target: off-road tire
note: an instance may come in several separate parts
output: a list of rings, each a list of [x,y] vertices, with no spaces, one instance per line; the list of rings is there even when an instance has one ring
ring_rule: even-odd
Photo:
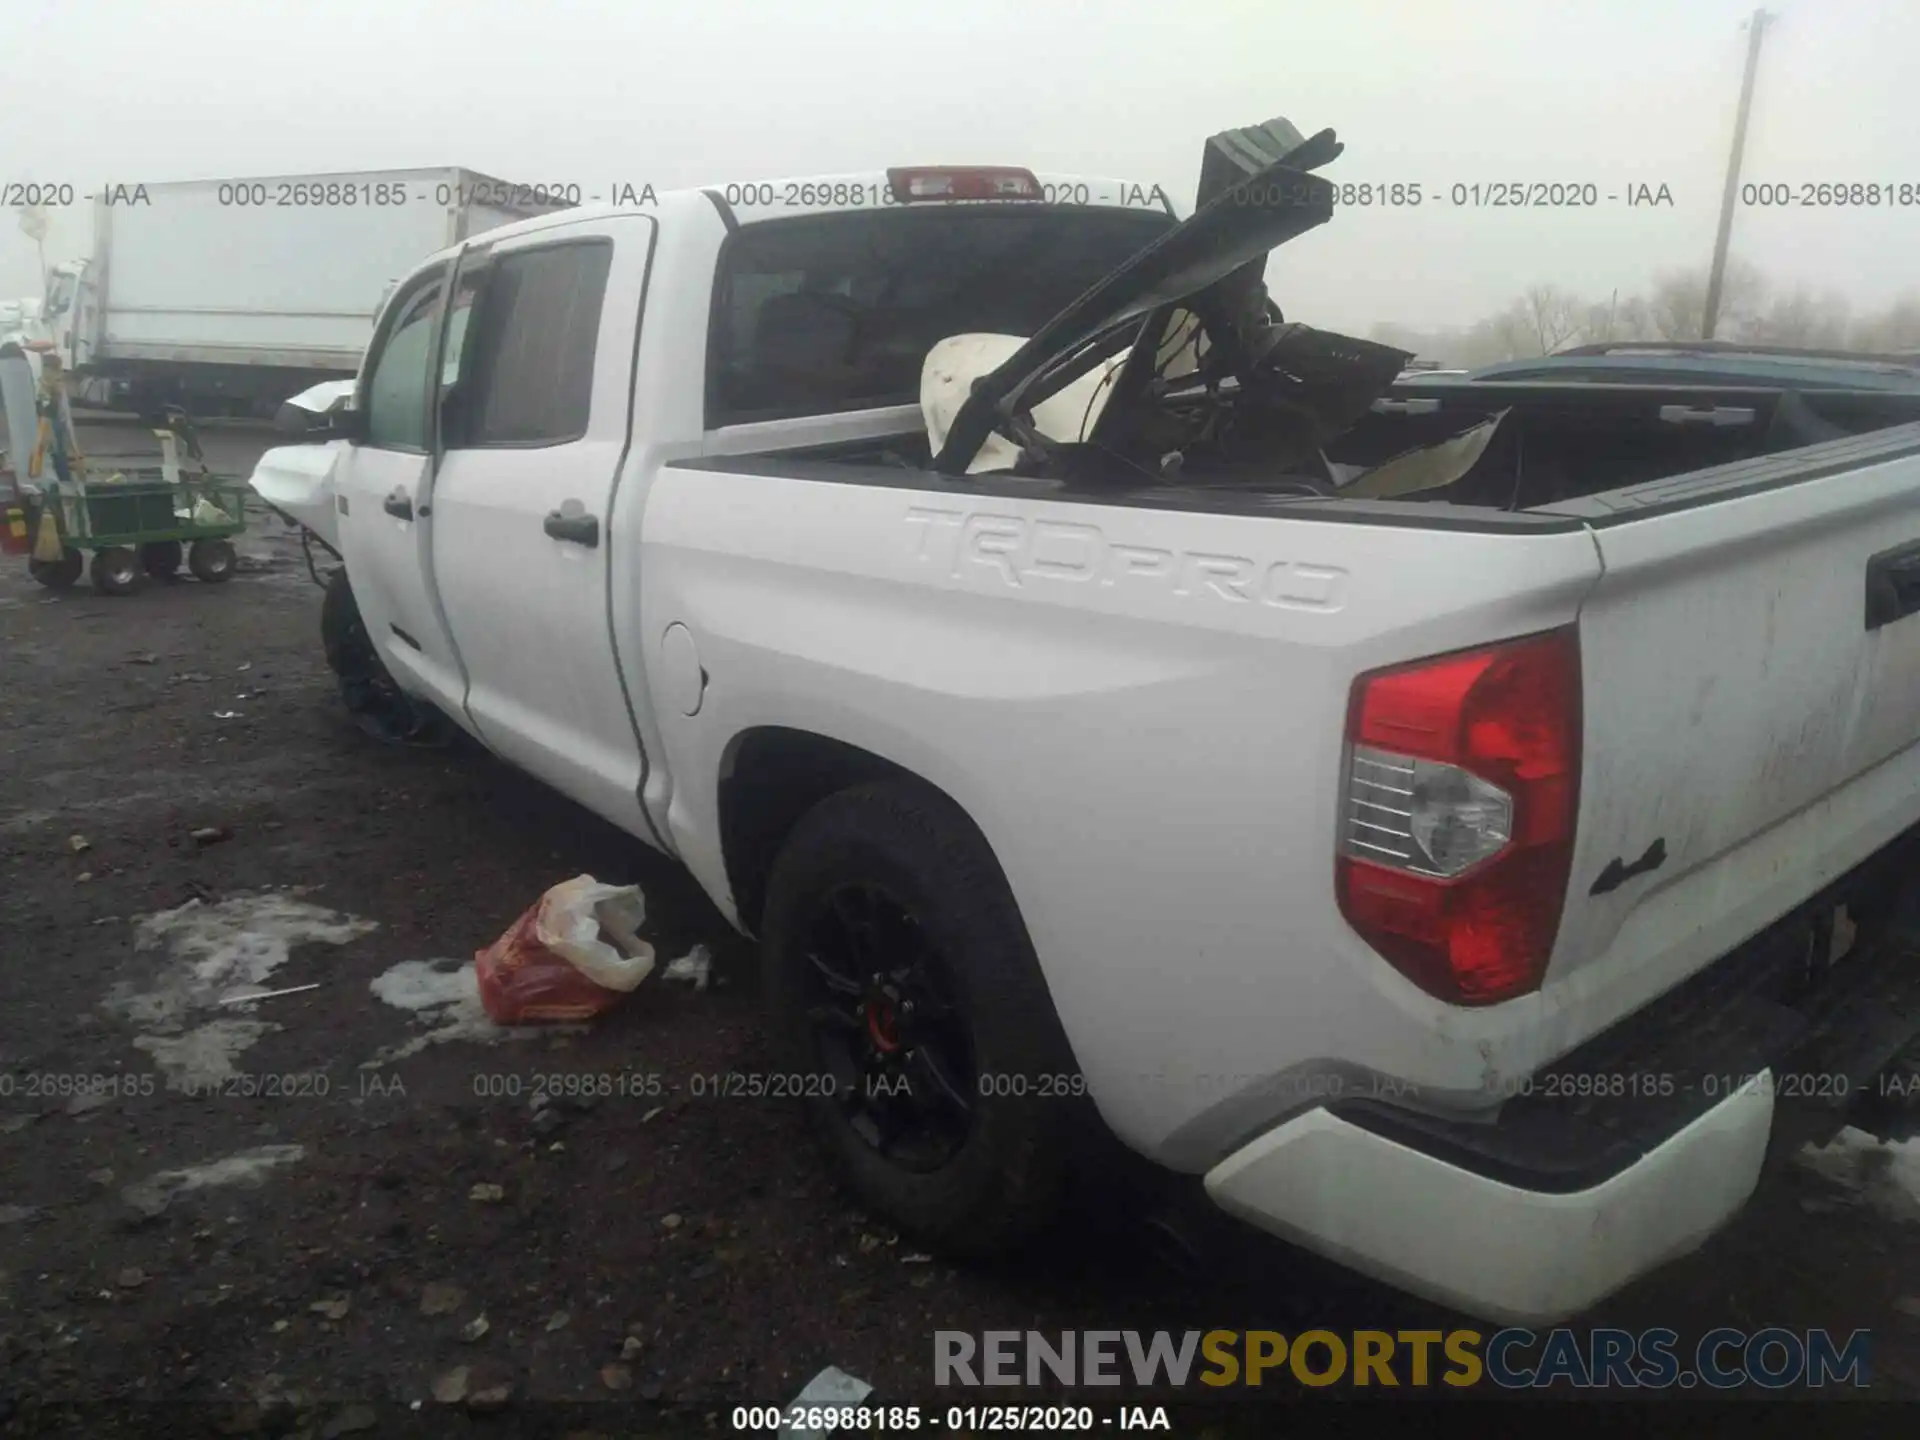
[[[448,743],[452,729],[436,711],[413,700],[401,690],[375,648],[360,613],[345,568],[334,571],[326,585],[321,614],[321,631],[326,662],[336,676],[343,704],[359,729],[387,743],[441,745]]]
[[[773,866],[760,926],[764,988],[776,1044],[786,1067],[802,1077],[824,1071],[808,1012],[807,961],[803,953],[811,917],[838,886],[880,884],[900,898],[943,958],[949,991],[970,1032],[976,1097],[973,1125],[959,1151],[941,1169],[917,1173],[893,1164],[855,1132],[837,1098],[810,1094],[802,1103],[837,1172],[860,1199],[928,1246],[959,1257],[983,1257],[1013,1250],[1051,1219],[1062,1197],[1070,1132],[1089,1123],[1090,1105],[1072,1095],[1040,1097],[1076,1069],[1018,909],[989,846],[960,808],[924,784],[888,780],[847,789],[820,802],[797,823]],[[1022,1094],[979,1093],[1017,1088]]]

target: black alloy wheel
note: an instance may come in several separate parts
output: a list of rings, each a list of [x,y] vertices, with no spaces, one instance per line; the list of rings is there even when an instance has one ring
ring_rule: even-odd
[[[1030,940],[994,853],[971,819],[947,797],[907,776],[861,783],[820,800],[792,827],[772,865],[758,919],[764,991],[774,1043],[834,1171],[861,1202],[928,1246],[959,1258],[1010,1253],[1040,1231],[1059,1208],[1074,1140],[1097,1126]]]
[[[822,1074],[832,1075],[834,1092],[854,1133],[890,1162],[920,1174],[938,1170],[956,1157],[971,1132],[978,1081],[967,1028],[955,1004],[943,961],[901,899],[873,882],[852,882],[822,894],[802,946],[810,971],[807,1017],[814,1030]]]

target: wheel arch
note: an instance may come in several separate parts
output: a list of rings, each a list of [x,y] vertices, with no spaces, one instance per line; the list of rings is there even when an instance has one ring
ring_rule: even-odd
[[[740,927],[748,934],[758,934],[770,873],[784,843],[803,816],[827,797],[861,784],[882,780],[906,781],[936,797],[974,832],[993,860],[1003,886],[1008,881],[996,851],[979,823],[951,793],[911,768],[867,748],[815,731],[794,727],[766,725],[749,728],[731,739],[721,763],[717,799],[722,859]]]

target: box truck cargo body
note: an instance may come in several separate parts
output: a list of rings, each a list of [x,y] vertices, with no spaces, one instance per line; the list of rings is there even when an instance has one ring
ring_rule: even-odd
[[[485,230],[567,206],[544,188],[514,185],[458,167],[101,187],[96,197],[92,253],[85,261],[58,267],[49,285],[47,316],[63,359],[80,374],[87,403],[148,412],[173,402],[198,415],[273,413],[279,402],[316,382],[355,374],[386,288],[420,258]]]

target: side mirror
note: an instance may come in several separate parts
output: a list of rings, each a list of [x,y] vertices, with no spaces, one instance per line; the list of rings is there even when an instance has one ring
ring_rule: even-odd
[[[323,417],[317,416],[289,402],[281,404],[276,412],[273,423],[274,427],[279,433],[295,438],[307,438],[313,431],[324,423]]]
[[[355,407],[343,400],[329,412],[327,432],[331,438],[344,440],[348,443],[357,445],[365,442],[368,433],[366,412]]]
[[[366,437],[365,413],[353,408],[343,396],[323,413],[317,414],[289,401],[279,407],[273,422],[276,430],[292,438],[306,440],[322,440],[343,439],[351,443],[361,443]]]

